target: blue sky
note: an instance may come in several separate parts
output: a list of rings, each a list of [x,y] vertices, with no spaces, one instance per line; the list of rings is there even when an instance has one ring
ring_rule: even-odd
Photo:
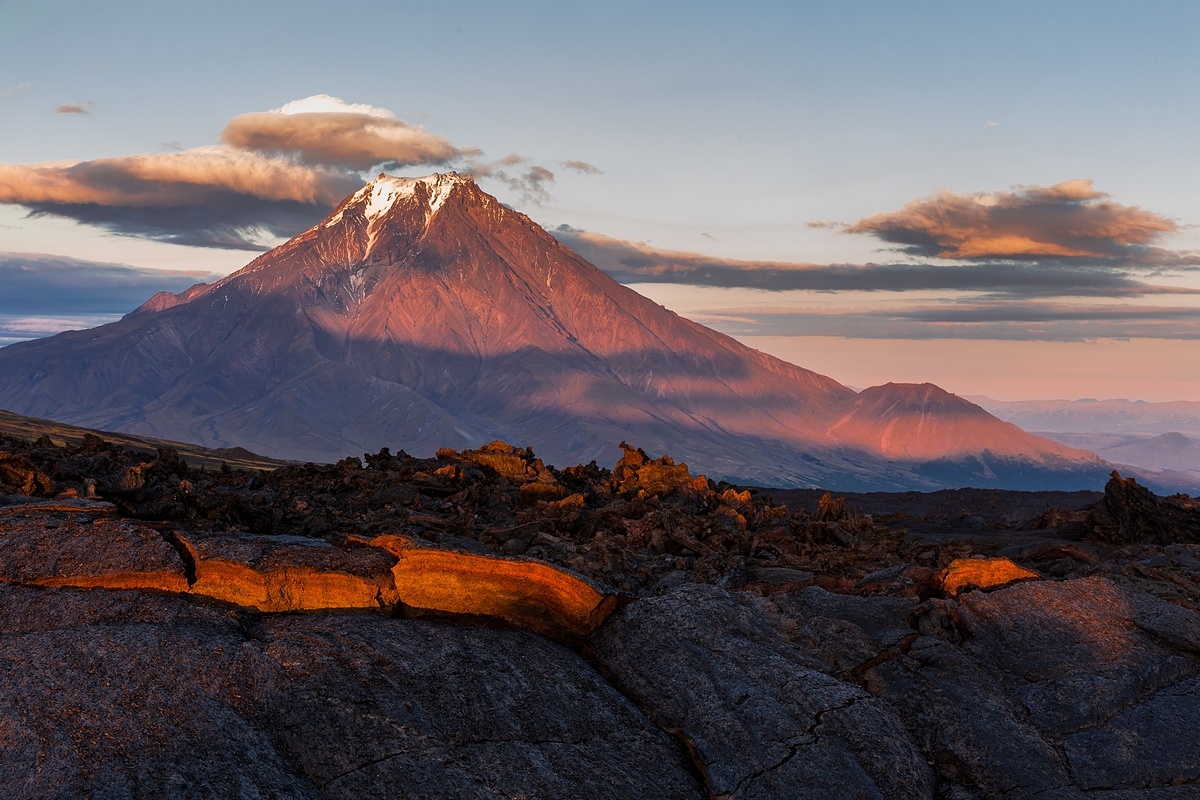
[[[657,272],[647,281],[627,269],[619,276],[659,302],[790,360],[859,387],[889,380],[934,381],[959,394],[986,393],[1000,398],[1118,396],[1147,399],[1200,399],[1200,376],[1186,365],[1200,337],[1200,283],[1189,251],[1200,248],[1200,195],[1193,190],[1200,147],[1200,60],[1193,55],[1200,5],[1181,2],[917,3],[402,3],[209,2],[201,6],[164,3],[0,2],[0,221],[0,252],[33,254],[24,272],[59,276],[38,314],[42,331],[128,311],[129,284],[92,318],[54,303],[62,290],[62,258],[124,264],[185,273],[162,275],[161,289],[241,267],[253,252],[162,243],[162,231],[117,211],[38,204],[28,192],[29,165],[171,154],[218,146],[233,122],[321,93],[390,114],[460,153],[450,161],[403,164],[388,171],[415,176],[446,168],[474,169],[482,186],[550,228],[570,226],[564,238],[587,236],[597,263],[637,250]],[[837,291],[766,275],[764,261],[790,269],[874,266]],[[703,254],[705,263],[746,277],[718,287],[676,268],[687,254]],[[25,306],[6,308],[0,283],[0,342],[32,335]],[[967,236],[963,206],[1006,209],[1011,217]],[[980,279],[904,283],[918,269],[945,268],[988,277]],[[1052,208],[1036,190],[1084,179],[1092,188],[1059,195]],[[1113,229],[1138,213],[1155,222],[1124,238]],[[926,216],[949,214],[956,229],[931,231]],[[1043,285],[1070,273],[1072,287],[1048,294]],[[268,244],[308,212],[292,209]],[[1073,236],[1081,219],[1088,224],[1086,249]],[[554,175],[531,185],[534,167]],[[1062,218],[1057,233],[1041,221]]]

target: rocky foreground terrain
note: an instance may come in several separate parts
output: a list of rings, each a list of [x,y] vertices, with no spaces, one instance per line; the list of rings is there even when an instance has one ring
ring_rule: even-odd
[[[1185,496],[1160,498],[1115,474],[1103,493],[958,492],[840,497],[743,489],[692,475],[686,466],[627,447],[617,467],[548,468],[530,451],[499,443],[425,460],[385,451],[328,465],[285,466],[272,471],[201,467],[168,448],[142,453],[87,435],[76,444],[0,436],[0,793],[2,797],[907,798],[1079,798],[1180,800],[1200,796],[1200,504]]]

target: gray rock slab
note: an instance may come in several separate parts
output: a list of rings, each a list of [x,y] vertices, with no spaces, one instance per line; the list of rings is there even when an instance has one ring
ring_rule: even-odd
[[[470,797],[702,797],[702,786],[681,745],[649,721],[574,652],[535,635],[357,614],[259,616],[208,600],[131,591],[51,589],[0,583],[0,797],[195,798]]]
[[[1066,764],[1050,740],[1046,739],[995,677],[958,645],[932,636],[920,636],[904,654],[886,661],[862,674],[862,681],[872,694],[890,702],[901,714],[914,735],[923,745],[944,781],[971,787],[983,798],[1033,798],[1041,793],[1072,786]]]
[[[25,583],[72,585],[126,585],[132,588],[159,588],[169,591],[187,591],[184,562],[160,533],[142,524],[110,516],[105,509],[31,505],[0,508],[0,580]]]
[[[571,650],[527,632],[459,628],[428,622],[331,615],[313,618],[275,617],[264,620],[262,657],[277,665],[274,684],[258,686],[255,702],[282,747],[329,798],[362,798],[391,786],[397,793],[433,797],[563,797],[596,798],[699,797],[703,791],[681,745],[659,730]]]
[[[1194,614],[1101,577],[1056,582],[1040,581],[1018,584],[996,592],[970,592],[959,598],[959,617],[970,635],[962,646],[980,661],[1010,677],[1008,682],[1038,728],[1058,736],[1106,723],[1110,718],[1160,689],[1196,673],[1200,667],[1192,656],[1184,654],[1190,636],[1200,630],[1200,619]],[[1163,646],[1173,640],[1181,647]]]
[[[1066,738],[1064,748],[1079,786],[1085,789],[1165,787],[1173,783],[1190,783],[1195,798],[1200,796],[1200,736],[1197,729],[1200,724],[1200,678],[1192,678],[1156,692],[1151,698],[1108,721],[1106,725],[1076,733]]]
[[[704,768],[712,795],[742,798],[932,798],[934,777],[892,707],[859,688],[818,671],[817,664],[784,638],[767,606],[714,587],[690,585],[658,597],[639,600],[611,617],[593,638],[598,661],[663,726],[685,736]]]

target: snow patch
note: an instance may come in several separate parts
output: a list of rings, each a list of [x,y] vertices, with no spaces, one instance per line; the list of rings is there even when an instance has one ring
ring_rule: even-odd
[[[415,197],[418,184],[426,187],[427,203],[425,214],[426,226],[444,204],[455,187],[469,183],[471,179],[454,173],[436,174],[420,178],[403,178],[382,174],[355,195],[354,202],[366,198],[364,213],[368,226],[368,236],[367,255],[372,251],[376,238],[378,221],[390,211],[397,202],[405,198]]]
[[[424,185],[428,193],[427,221],[444,205],[454,187],[470,182],[470,179],[454,173],[436,174],[420,178],[400,178],[382,174],[362,191],[368,191],[368,203],[364,213],[369,223],[373,222],[393,207],[396,202],[402,198],[415,196],[418,185]]]
[[[319,227],[330,228],[343,221],[345,209],[361,206],[367,226],[368,241],[366,254],[370,254],[376,239],[378,222],[401,200],[416,197],[417,185],[424,185],[426,192],[425,222],[426,226],[444,205],[455,187],[471,183],[473,179],[452,172],[435,174],[419,178],[404,178],[382,174],[359,190],[345,202],[343,207],[322,223]]]

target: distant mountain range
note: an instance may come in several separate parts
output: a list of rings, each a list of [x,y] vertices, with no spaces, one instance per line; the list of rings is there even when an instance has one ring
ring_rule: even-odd
[[[272,457],[326,461],[387,447],[426,456],[440,447],[469,448],[496,438],[532,447],[550,464],[615,463],[621,440],[685,461],[697,472],[746,483],[866,490],[930,489],[960,486],[1037,489],[1099,488],[1111,466],[1092,454],[1032,435],[933,385],[886,384],[857,393],[834,380],[779,360],[679,316],[622,286],[462,176],[446,173],[413,180],[382,175],[342,202],[325,220],[218,282],[155,297],[117,323],[0,348],[0,406],[21,414],[220,447],[240,446]]]
[[[1200,401],[1148,402],[1122,399],[1112,400],[997,401],[982,395],[968,398],[1002,419],[1069,446],[1087,449],[1120,466],[1136,468],[1161,485],[1191,489],[1200,484]]]

